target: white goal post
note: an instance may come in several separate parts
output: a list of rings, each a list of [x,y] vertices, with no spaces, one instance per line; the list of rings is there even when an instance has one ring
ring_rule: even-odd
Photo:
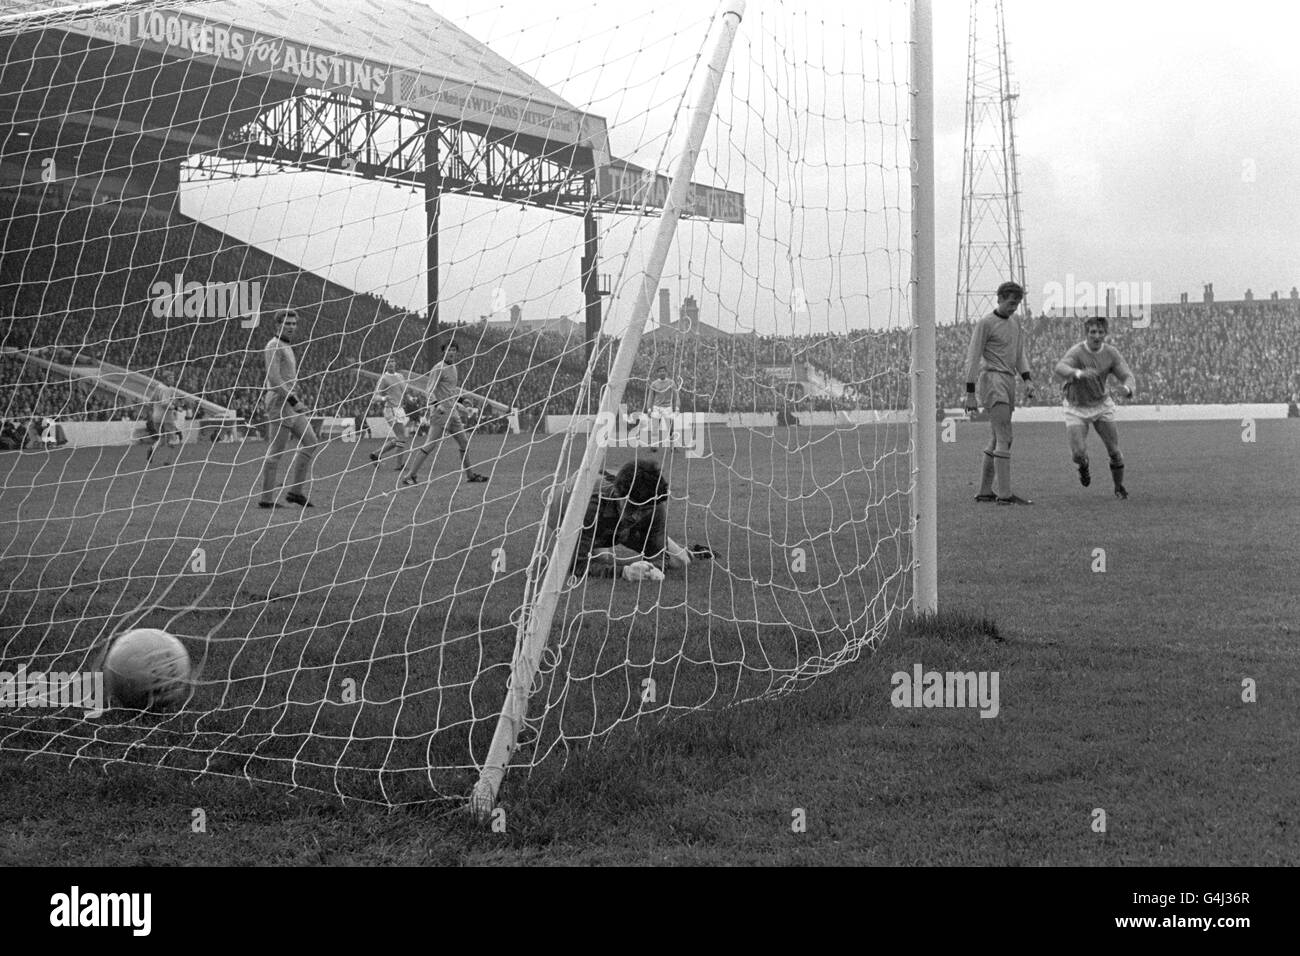
[[[596,438],[599,420],[592,427],[542,581],[531,606],[524,609],[506,697],[487,758],[471,798],[471,809],[481,819],[491,812],[527,711],[532,686],[550,633],[557,603],[569,570],[590,496],[595,489],[604,464],[606,446]],[[602,391],[598,415],[609,417],[619,409],[654,301],[714,105],[735,34],[744,15],[746,0],[724,0],[719,10],[717,35],[676,164],[630,320],[618,346],[608,380]]]

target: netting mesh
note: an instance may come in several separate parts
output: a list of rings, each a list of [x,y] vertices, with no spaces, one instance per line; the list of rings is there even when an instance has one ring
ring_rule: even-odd
[[[420,4],[413,1],[63,5],[0,1],[0,256],[0,428],[0,682],[0,748],[238,776],[394,805],[464,795],[482,762],[504,699],[521,618],[555,534],[547,515],[579,462],[605,375],[629,318],[715,13],[683,2],[627,11],[600,4]],[[647,722],[787,693],[865,652],[910,601],[908,8],[885,2],[831,12],[754,2],[737,36],[696,170],[691,217],[681,221],[631,378],[606,468],[651,459],[667,480],[666,535],[713,552],[656,580],[575,576],[563,592],[530,707],[530,734],[513,765],[535,766]],[[195,664],[193,696],[177,713],[85,712],[21,699],[19,674],[94,672],[113,637],[132,627],[159,627],[183,639]],[[276,425],[266,399],[266,346],[282,308],[297,311],[295,394],[312,428],[308,509],[284,503],[296,451],[287,450],[268,494],[263,468]],[[459,437],[434,371],[449,340],[458,345]],[[388,441],[402,415],[420,456]],[[398,378],[396,406],[378,388],[387,366]],[[584,323],[599,308],[603,332],[589,345]]]

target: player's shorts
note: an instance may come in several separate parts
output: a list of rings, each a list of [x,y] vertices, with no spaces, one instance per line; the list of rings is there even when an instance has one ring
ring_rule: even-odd
[[[392,406],[385,404],[383,411],[383,415],[386,422],[391,426],[400,425],[405,426],[408,421],[408,416],[404,408],[400,406]]]
[[[296,436],[304,436],[310,429],[311,425],[302,402],[295,407],[277,396],[271,400],[269,395],[264,401],[265,424],[268,428],[268,436],[274,435],[276,429],[285,428]]]
[[[1104,401],[1098,405],[1084,406],[1074,405],[1065,400],[1062,404],[1066,426],[1081,425],[1086,428],[1089,422],[1102,422],[1109,423],[1115,421],[1116,404],[1108,395]]]
[[[1013,410],[1015,406],[1016,389],[1015,376],[1010,373],[985,370],[980,374],[977,384],[977,391],[980,406],[987,410],[1000,403],[1008,404]]]
[[[658,405],[652,407],[650,414],[653,417],[664,419],[671,419],[675,413],[672,406],[666,406]]]
[[[464,425],[459,413],[455,402],[447,401],[433,406],[429,413],[429,438],[437,438],[463,431]]]

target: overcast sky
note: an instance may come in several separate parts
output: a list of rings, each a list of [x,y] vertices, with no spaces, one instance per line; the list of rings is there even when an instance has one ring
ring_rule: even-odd
[[[1026,259],[1031,300],[1050,282],[1150,282],[1154,301],[1199,300],[1203,282],[1213,282],[1219,299],[1290,291],[1300,275],[1300,4],[1246,0],[1235,3],[1006,0],[1012,71],[1020,89],[1017,123]],[[892,119],[907,103],[884,79],[905,75],[905,7],[882,15],[863,3],[788,4],[751,0],[696,179],[746,192],[750,222],[745,228],[684,224],[664,278],[676,305],[687,290],[700,300],[704,319],[729,329],[829,331],[898,325],[906,315],[897,291],[906,281],[907,262],[890,252],[906,242],[888,208],[906,204],[905,142]],[[434,2],[429,4],[579,106],[609,121],[614,154],[669,171],[672,116],[695,67],[712,6],[699,0],[636,5],[538,0],[530,3]],[[416,309],[423,306],[423,212],[409,191],[299,174],[229,187],[192,187],[183,208],[318,271]],[[577,284],[580,220],[475,201],[447,203],[443,223],[444,319],[472,319],[519,300],[528,318],[581,313]],[[937,320],[954,320],[969,8],[965,2],[935,0]],[[605,216],[602,270],[633,277],[648,246],[647,220]],[[613,328],[625,321],[627,296],[609,308]],[[806,294],[810,311],[792,320],[794,296]],[[800,128],[796,120],[811,113],[824,118]],[[835,115],[868,118],[836,123]],[[865,164],[885,157],[885,170]]]

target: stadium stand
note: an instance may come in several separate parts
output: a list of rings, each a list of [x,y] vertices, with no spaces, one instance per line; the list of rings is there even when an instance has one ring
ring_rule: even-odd
[[[2,262],[0,284],[0,349],[52,349],[64,363],[101,359],[150,374],[170,370],[180,387],[253,421],[262,377],[261,348],[270,332],[224,318],[155,316],[151,285],[181,273],[188,282],[262,282],[263,313],[290,304],[309,318],[298,346],[305,398],[318,414],[359,418],[368,413],[373,385],[359,370],[377,371],[390,353],[405,367],[420,367],[424,320],[377,298],[349,290],[185,217],[123,204],[75,207],[52,212],[31,199],[4,190],[0,195],[0,217],[5,219]],[[667,361],[682,381],[682,410],[712,412],[905,408],[909,396],[897,393],[898,369],[908,366],[908,333],[903,330],[796,338],[747,335],[688,336],[669,343],[646,340],[625,397],[628,408],[639,408],[655,364]],[[1143,404],[1291,402],[1300,389],[1300,300],[1289,298],[1154,305],[1147,328],[1136,328],[1130,320],[1113,320],[1110,341],[1125,354],[1138,376]],[[461,343],[465,386],[518,411],[525,423],[574,412],[584,371],[585,348],[577,338],[498,322],[444,326]],[[41,416],[63,421],[140,419],[146,409],[106,393],[61,381],[26,365],[11,352],[0,359],[0,421],[21,424]],[[1057,358],[1084,336],[1079,318],[1038,316],[1026,321],[1031,366],[1039,383],[1048,381]],[[786,383],[743,371],[799,362],[853,387],[852,398],[804,397],[791,403]],[[947,324],[937,331],[939,404],[960,405],[968,327]],[[1059,402],[1058,389],[1041,389],[1036,405]]]

